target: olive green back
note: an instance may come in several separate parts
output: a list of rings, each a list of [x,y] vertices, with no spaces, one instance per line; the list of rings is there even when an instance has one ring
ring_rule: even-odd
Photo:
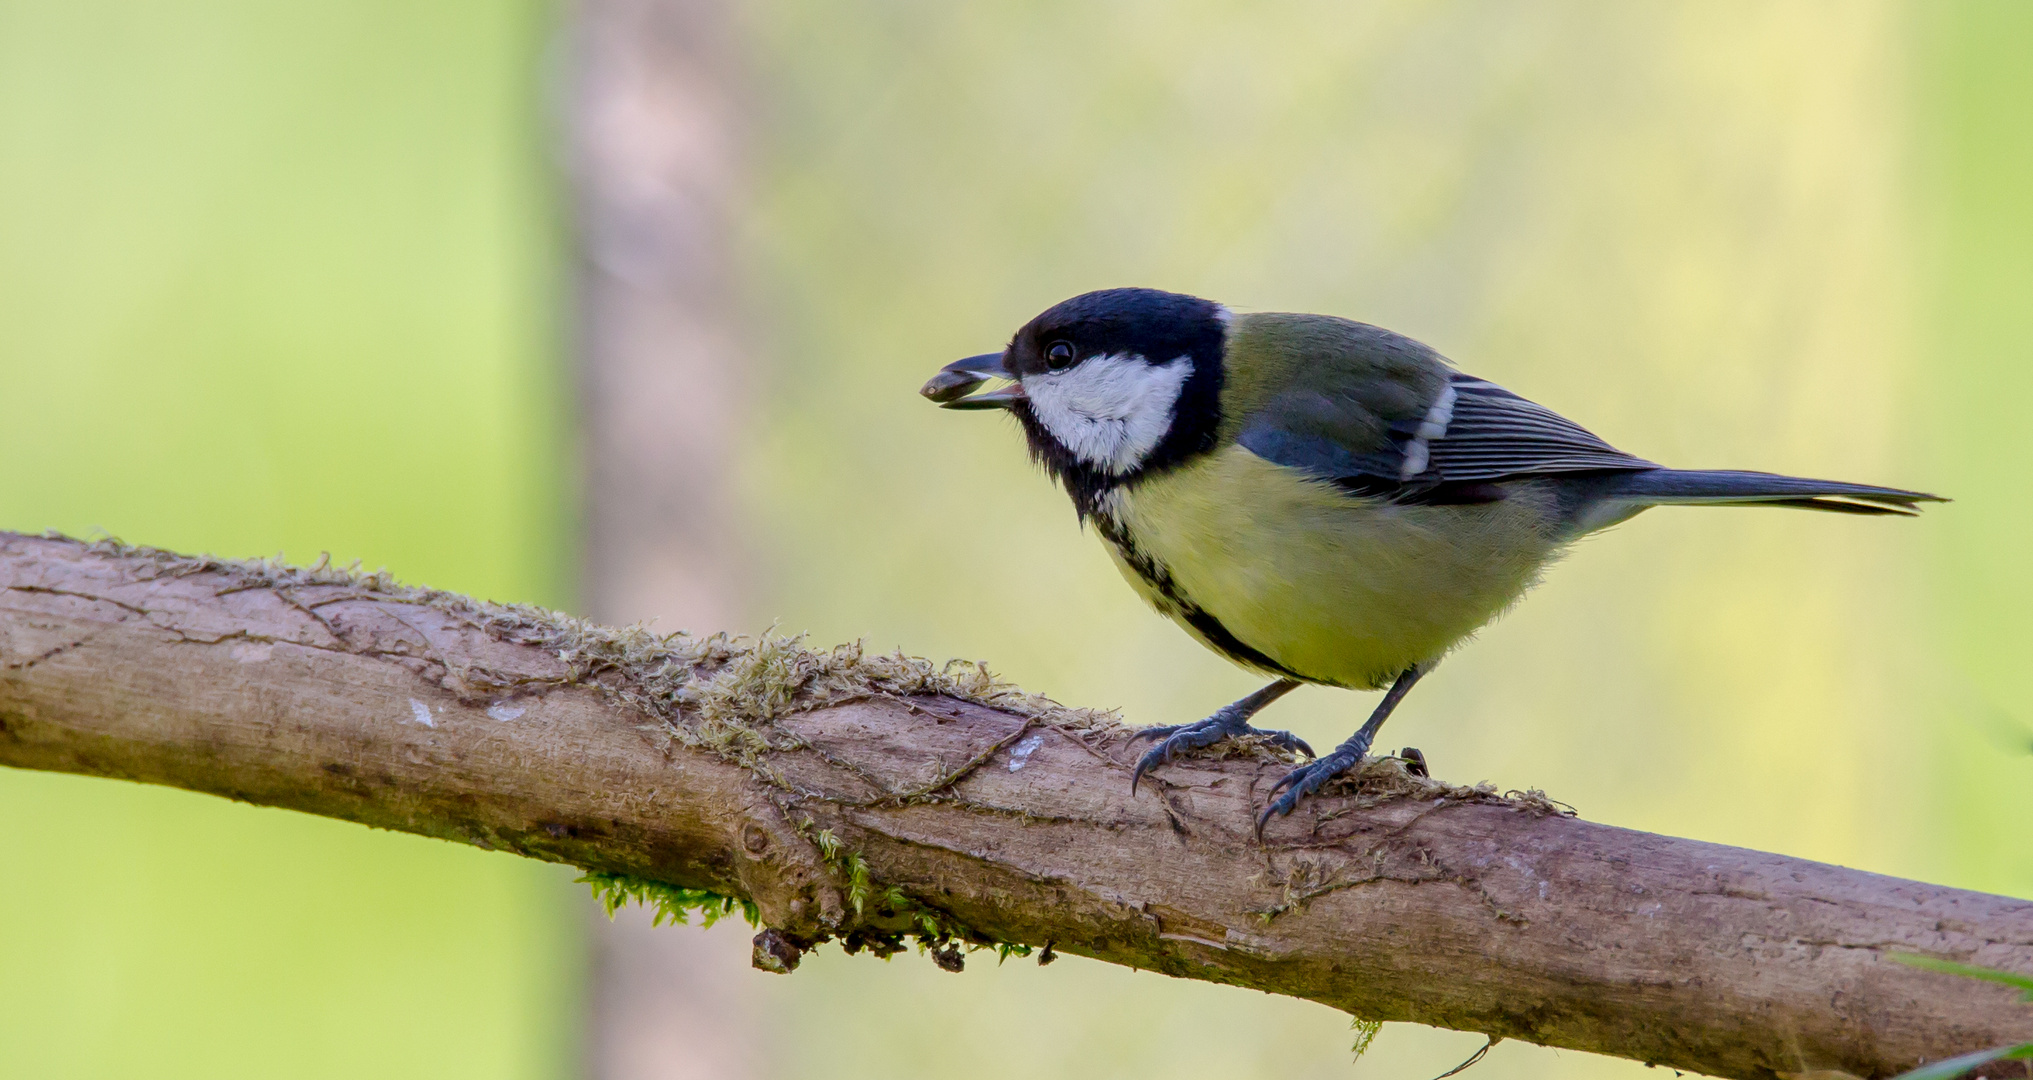
[[[1361,322],[1329,316],[1285,313],[1257,313],[1235,316],[1229,336],[1220,441],[1224,445],[1235,440],[1243,428],[1264,423],[1295,434],[1327,438],[1360,454],[1385,445],[1389,423],[1420,418],[1446,383],[1449,368],[1445,358],[1421,343]]]

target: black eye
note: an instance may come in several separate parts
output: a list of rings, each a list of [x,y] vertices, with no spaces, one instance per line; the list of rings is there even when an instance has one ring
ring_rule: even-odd
[[[1065,341],[1057,341],[1050,344],[1045,351],[1045,357],[1048,367],[1054,371],[1062,370],[1071,365],[1074,359],[1074,350],[1072,345]]]

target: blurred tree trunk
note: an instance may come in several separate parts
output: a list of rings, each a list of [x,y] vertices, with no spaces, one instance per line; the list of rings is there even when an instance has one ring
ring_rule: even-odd
[[[615,624],[654,619],[661,630],[738,625],[741,572],[729,460],[741,422],[746,374],[729,231],[741,185],[740,118],[730,8],[710,0],[580,0],[573,13],[569,115],[572,183],[578,233],[578,339],[584,484],[583,604],[592,617]],[[634,907],[613,920],[594,914],[591,1000],[586,1035],[589,1075],[597,1080],[665,1080],[757,1076],[750,1002],[725,974],[746,964],[745,935],[654,932],[646,912]]]

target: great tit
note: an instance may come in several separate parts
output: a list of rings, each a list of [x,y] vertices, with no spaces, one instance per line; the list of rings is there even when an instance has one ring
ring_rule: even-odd
[[[1569,420],[1488,381],[1459,372],[1433,348],[1373,325],[1319,314],[1237,313],[1202,298],[1147,289],[1123,288],[1086,293],[1053,306],[1020,328],[1005,349],[947,364],[920,392],[947,409],[1009,409],[1022,425],[1032,457],[1062,486],[1137,594],[1206,647],[1275,682],[1195,723],[1142,729],[1137,736],[1160,740],[1136,763],[1131,782],[1181,753],[1249,733],[1315,757],[1300,739],[1250,726],[1252,716],[1302,683],[1387,692],[1366,722],[1338,748],[1281,778],[1256,828],[1363,760],[1382,724],[1415,683],[1460,642],[1514,604],[1568,544],[1656,505],[1680,504],[1780,506],[1868,515],[1909,515],[1938,496],[1898,489],[1753,472],[1668,469],[1621,451]],[[991,379],[1011,381],[1005,388],[975,393]]]

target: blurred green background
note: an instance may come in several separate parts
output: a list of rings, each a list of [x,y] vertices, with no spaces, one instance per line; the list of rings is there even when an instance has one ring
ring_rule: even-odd
[[[2033,895],[2033,832],[2023,828],[2033,746],[2031,444],[2019,416],[2033,383],[2033,5],[2010,2],[1276,2],[822,3],[762,0],[737,8],[752,109],[748,192],[734,232],[759,369],[736,485],[756,554],[746,621],[939,656],[983,657],[1028,687],[1150,724],[1200,716],[1252,684],[1140,607],[1002,422],[927,408],[913,390],[946,359],[995,347],[1037,309],[1080,290],[1132,282],[1201,293],[1242,308],[1322,310],[1386,324],[1654,459],[1690,466],[1760,468],[1939,490],[1959,500],[1912,523],[1748,511],[1657,511],[1580,548],[1525,605],[1443,666],[1391,725],[1451,779],[1544,788],[1594,819],[2023,896]],[[555,40],[571,11],[543,3],[0,0],[0,528],[88,532],[218,554],[356,557],[442,588],[570,606],[574,558],[570,241],[555,161]],[[8,771],[0,777],[0,1064],[5,1076],[566,1076],[581,1071],[583,900],[560,867],[137,785]],[[943,973],[908,955],[887,964],[824,952],[788,980],[726,967],[765,1076],[947,1076],[958,1053],[972,1076],[1344,1077],[1348,1019],[1319,1006],[1069,961]],[[1356,1073],[1432,1076],[1481,1040],[1392,1024]],[[1479,1069],[1494,1077],[1636,1076],[1640,1065],[1505,1043]],[[1277,716],[1317,745],[1351,729],[1367,699],[1308,689]]]

